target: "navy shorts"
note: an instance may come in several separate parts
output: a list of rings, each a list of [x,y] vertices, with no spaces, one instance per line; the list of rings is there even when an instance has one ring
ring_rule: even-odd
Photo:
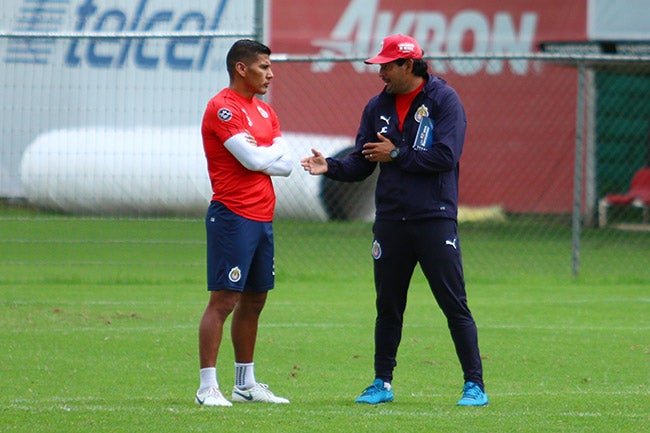
[[[211,201],[205,218],[207,239],[207,278],[208,290],[226,290],[263,292],[270,290],[274,287],[274,247],[272,223],[253,221],[235,214],[220,202]]]

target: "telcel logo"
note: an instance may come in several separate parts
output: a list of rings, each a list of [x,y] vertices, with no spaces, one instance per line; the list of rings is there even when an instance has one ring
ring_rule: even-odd
[[[130,56],[134,65],[140,68],[151,69],[157,68],[161,63],[175,70],[203,70],[212,47],[211,38],[178,38],[164,39],[166,43],[144,39],[107,39],[71,40],[65,54],[65,63],[69,66],[79,66],[85,60],[89,66],[101,68],[123,68]],[[149,0],[140,0],[131,18],[127,12],[117,8],[99,10],[94,0],[84,0],[76,10],[76,31],[112,32],[131,31],[168,31],[217,30],[228,0],[218,0],[212,17],[195,10],[178,13],[171,9],[164,9],[145,13]]]

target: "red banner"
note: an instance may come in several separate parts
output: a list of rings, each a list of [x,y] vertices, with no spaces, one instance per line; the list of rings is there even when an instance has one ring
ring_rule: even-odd
[[[461,205],[501,205],[509,212],[562,213],[571,211],[575,136],[575,116],[577,77],[574,69],[527,61],[526,60],[492,60],[430,61],[430,71],[446,79],[460,94],[468,114],[468,128],[465,149],[461,162]],[[352,56],[366,58],[376,54],[384,37],[389,34],[402,33],[414,36],[427,54],[512,54],[535,52],[540,42],[547,40],[586,40],[586,0],[567,2],[563,0],[458,1],[442,0],[434,2],[424,1],[332,0],[325,2],[297,2],[290,0],[273,0],[270,12],[270,45],[274,54],[307,55],[330,57]],[[274,64],[276,76],[271,97],[285,131],[330,135],[355,135],[361,111],[370,97],[379,92],[383,85],[377,74],[377,67],[359,63],[328,63]]]

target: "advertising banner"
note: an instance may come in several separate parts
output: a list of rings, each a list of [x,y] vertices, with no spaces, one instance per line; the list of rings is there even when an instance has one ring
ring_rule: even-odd
[[[100,38],[0,38],[0,150],[0,197],[22,196],[24,189],[20,181],[21,160],[25,150],[39,135],[58,130],[94,127],[98,131],[145,126],[165,127],[198,125],[209,96],[229,83],[225,67],[225,53],[235,39],[195,38],[112,39]],[[227,31],[253,34],[254,0],[201,0],[190,2],[168,0],[3,0],[0,12],[0,29],[7,32],[56,34],[78,32],[105,35],[133,32],[147,34],[198,31]]]
[[[601,15],[610,9],[606,1],[522,0],[427,1],[335,0],[324,2],[274,0],[265,2],[264,35],[275,56],[294,55],[333,59],[344,57],[366,58],[377,54],[382,38],[393,33],[407,33],[417,38],[427,55],[474,54],[486,59],[430,59],[430,71],[444,78],[459,93],[468,115],[468,129],[461,165],[461,206],[500,206],[512,213],[568,213],[572,207],[577,75],[575,69],[530,60],[487,56],[524,54],[537,51],[542,41],[587,41],[589,28],[603,36],[618,31]],[[144,130],[158,137],[178,137],[180,131],[190,132],[198,125],[208,98],[228,83],[224,56],[235,38],[81,38],[57,38],[35,39],[1,38],[0,111],[0,197],[22,196],[27,191],[21,180],[21,163],[52,165],[52,160],[32,152],[26,161],[22,160],[29,143],[38,143],[41,149],[57,149],[52,140],[67,136],[60,131],[69,131],[74,142],[83,144],[83,138],[104,135],[120,142],[120,148],[138,152],[138,144],[124,147],[123,138],[142,140]],[[99,33],[219,30],[255,34],[255,2],[230,0],[183,2],[171,0],[7,0],[2,4],[1,29],[19,32],[95,32]],[[352,146],[363,105],[383,87],[376,64],[334,61],[274,62],[275,79],[267,98],[275,108],[288,139],[296,140],[296,158],[303,156],[316,143],[326,153],[337,154]],[[290,179],[277,181],[279,212],[292,216],[327,218],[320,206],[311,210],[282,197],[322,196],[322,181],[308,180],[297,168]],[[152,161],[151,176],[159,176],[158,170],[174,161]],[[28,179],[34,183],[41,166],[30,166]],[[49,181],[42,178],[26,189],[34,192]],[[153,141],[142,148],[159,149]],[[314,190],[298,191],[314,184]]]
[[[577,83],[575,70],[541,65],[530,61],[493,59],[489,60],[430,61],[430,71],[445,78],[459,93],[468,114],[468,129],[465,149],[461,162],[461,204],[475,206],[500,205],[509,211],[553,213],[570,212],[572,200],[573,158],[575,139],[575,96]],[[546,40],[584,40],[586,36],[586,0],[566,2],[562,0],[460,1],[444,0],[433,2],[422,1],[336,0],[325,2],[296,2],[289,0],[274,0],[270,11],[271,45],[275,53],[298,55],[368,58],[377,54],[383,37],[395,33],[410,34],[420,42],[425,54],[511,54],[536,52],[539,42]],[[378,76],[378,67],[358,61],[353,63],[309,63],[287,66],[286,71],[277,65],[278,75],[291,74],[278,80],[273,91],[273,101],[285,128],[292,131],[355,136],[361,111],[369,98],[380,91],[383,85]],[[541,118],[553,126],[543,129],[536,126]],[[530,191],[530,185],[540,185],[538,189]],[[508,89],[506,94],[493,89]]]

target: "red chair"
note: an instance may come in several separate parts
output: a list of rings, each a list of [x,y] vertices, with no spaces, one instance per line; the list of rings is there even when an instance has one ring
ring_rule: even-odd
[[[632,206],[643,210],[643,222],[647,224],[649,219],[650,199],[650,167],[641,167],[634,175],[631,181],[629,191],[623,194],[609,194],[599,200],[599,226],[604,228],[607,224],[607,212],[610,206]]]

